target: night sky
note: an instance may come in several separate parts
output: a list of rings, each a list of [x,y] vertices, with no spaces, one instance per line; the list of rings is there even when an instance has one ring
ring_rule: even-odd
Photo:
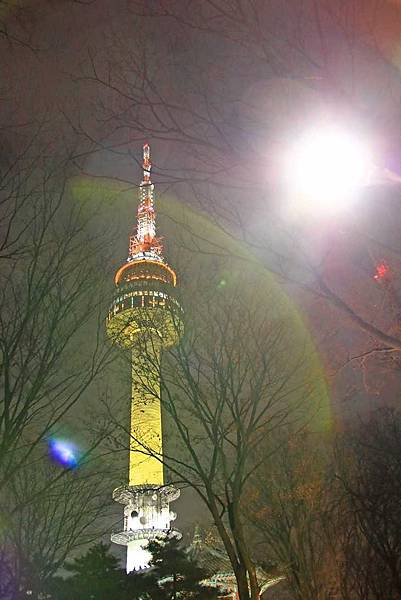
[[[127,242],[135,217],[142,143],[151,143],[156,198],[160,197],[160,231],[166,238],[167,255],[177,259],[180,253],[173,236],[186,217],[175,208],[177,202],[221,226],[236,238],[239,250],[250,249],[266,269],[278,270],[276,252],[290,256],[288,278],[277,277],[311,331],[331,393],[333,420],[338,427],[384,403],[399,404],[400,364],[396,355],[365,354],[383,345],[318,296],[308,292],[309,276],[297,266],[301,248],[340,296],[361,315],[392,335],[400,335],[400,192],[396,185],[377,183],[362,192],[345,216],[293,215],[288,211],[281,168],[286,147],[316,120],[341,122],[369,140],[379,169],[387,168],[401,177],[401,3],[397,1],[352,0],[346,4],[329,0],[320,3],[320,14],[309,20],[313,4],[303,3],[303,14],[296,1],[255,2],[256,13],[217,15],[211,3],[197,4],[180,0],[143,2],[111,0],[12,2],[0,6],[1,138],[0,159],[5,165],[17,155],[29,135],[39,124],[48,155],[61,155],[68,149],[71,186],[68,202],[93,203],[99,212],[92,231],[115,230],[115,246],[106,248],[105,282],[126,256]],[[376,264],[385,259],[389,263],[393,277],[391,290],[374,279]]]
[[[2,78],[2,153],[10,159],[35,123],[42,121],[50,153],[70,148],[76,175],[114,178],[136,185],[139,179],[138,164],[142,141],[152,142],[155,180],[160,194],[170,190],[182,201],[211,214],[213,218],[226,217],[235,232],[234,211],[240,211],[267,267],[271,258],[262,249],[271,242],[281,244],[269,211],[282,203],[280,166],[284,147],[316,118],[333,118],[364,134],[374,147],[376,163],[401,174],[400,114],[401,8],[398,2],[352,2],[346,10],[335,2],[321,3],[320,21],[308,20],[307,4],[303,19],[295,12],[280,10],[282,3],[270,3],[270,13],[257,2],[258,19],[266,19],[266,35],[258,40],[252,16],[242,23],[233,17],[231,28],[208,7],[191,13],[191,3],[171,2],[167,11],[164,2],[12,2],[1,8],[4,34],[0,59]],[[331,248],[323,269],[352,305],[362,300],[362,313],[369,314],[371,302],[364,299],[372,293],[385,328],[394,315],[380,290],[371,283],[375,265],[387,252],[383,245],[391,239],[393,267],[397,271],[399,209],[397,191],[383,186],[366,192],[349,216],[332,221],[324,217],[296,223],[314,260],[318,260]],[[337,372],[348,356],[356,356],[374,343],[341,319],[340,332],[322,331],[329,324],[338,329],[339,314],[320,305],[316,312],[316,299],[307,296],[300,301],[315,314],[311,320],[330,375],[335,372],[339,414],[362,410],[384,392],[389,399],[398,380],[398,368],[391,369],[383,382],[381,361],[369,359],[361,374],[360,363],[352,363]],[[145,101],[157,94],[172,106],[170,114],[161,109],[151,115]],[[149,89],[141,96],[145,62]],[[344,401],[349,380],[354,391],[352,400]],[[116,261],[123,259],[124,240],[116,249]],[[281,36],[268,37],[276,25]],[[197,20],[205,25],[198,29],[192,25]],[[128,226],[121,233],[121,240],[126,239]],[[290,294],[304,295],[292,287]],[[137,198],[133,187],[133,211]],[[324,44],[319,36],[319,26],[324,35]],[[207,123],[208,109],[213,124]],[[256,35],[246,36],[247,28]]]

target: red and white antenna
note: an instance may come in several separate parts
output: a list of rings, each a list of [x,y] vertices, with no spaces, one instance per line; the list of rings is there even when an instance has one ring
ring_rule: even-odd
[[[143,179],[142,183],[146,183],[147,184],[151,183],[150,178],[151,165],[150,156],[150,148],[149,144],[145,143],[143,147]]]
[[[156,232],[154,202],[154,186],[151,182],[151,170],[150,147],[146,142],[143,147],[143,178],[139,188],[139,204],[137,214],[137,222],[136,235],[130,237],[130,243],[128,260],[151,258],[158,260],[162,260],[162,250],[161,239],[156,236]]]

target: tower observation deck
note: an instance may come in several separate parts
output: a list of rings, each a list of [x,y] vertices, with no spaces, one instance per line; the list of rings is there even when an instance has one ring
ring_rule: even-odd
[[[147,143],[143,147],[143,177],[139,189],[139,199],[136,230],[130,238],[128,259],[117,271],[115,277],[116,290],[106,321],[107,333],[112,342],[131,352],[131,399],[129,473],[128,485],[117,488],[113,493],[113,498],[124,505],[124,529],[110,537],[113,542],[127,546],[126,571],[146,569],[150,556],[146,549],[147,541],[170,531],[170,522],[177,517],[168,504],[179,497],[179,490],[171,486],[164,486],[162,421],[160,395],[160,366],[162,349],[178,343],[182,331],[181,308],[175,294],[176,274],[163,257],[161,239],[156,236],[154,201],[154,186],[151,182],[150,148]]]

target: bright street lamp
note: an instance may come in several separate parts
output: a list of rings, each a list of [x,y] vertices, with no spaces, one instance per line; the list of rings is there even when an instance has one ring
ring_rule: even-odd
[[[292,197],[298,208],[304,208],[310,211],[317,211],[335,213],[345,209],[357,195],[358,191],[369,183],[373,168],[370,151],[366,143],[347,132],[333,127],[321,127],[304,134],[294,145],[288,156],[287,174],[290,178]]]

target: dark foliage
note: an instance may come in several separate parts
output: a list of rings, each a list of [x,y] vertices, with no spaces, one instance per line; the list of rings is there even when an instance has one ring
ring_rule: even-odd
[[[207,576],[206,571],[198,566],[194,561],[189,558],[185,550],[176,537],[172,536],[165,540],[157,539],[149,542],[148,547],[152,555],[151,569],[143,574],[133,575],[132,579],[141,582],[142,589],[146,590],[146,596],[152,600],[204,600],[217,598],[216,590],[201,583]]]
[[[213,600],[216,596],[215,589],[205,586],[201,582],[206,576],[204,570],[199,568],[188,556],[175,537],[171,537],[166,540],[157,540],[149,542],[149,548],[152,554],[151,569],[142,573],[133,573],[127,576],[125,571],[121,569],[119,561],[109,550],[109,546],[101,543],[90,548],[86,554],[65,565],[65,569],[72,575],[65,578],[55,577],[46,591],[55,600],[135,600],[139,599],[146,600]]]
[[[401,429],[401,412],[390,409],[379,410],[351,436],[340,460],[339,477],[345,493],[345,500],[342,524],[342,598],[364,600],[395,600],[401,598]]]
[[[138,597],[133,594],[128,594],[127,578],[120,566],[119,561],[109,550],[109,546],[101,543],[90,548],[86,554],[65,565],[65,569],[70,572],[71,576],[66,578],[55,578],[48,589],[55,600],[114,600],[125,600]]]

